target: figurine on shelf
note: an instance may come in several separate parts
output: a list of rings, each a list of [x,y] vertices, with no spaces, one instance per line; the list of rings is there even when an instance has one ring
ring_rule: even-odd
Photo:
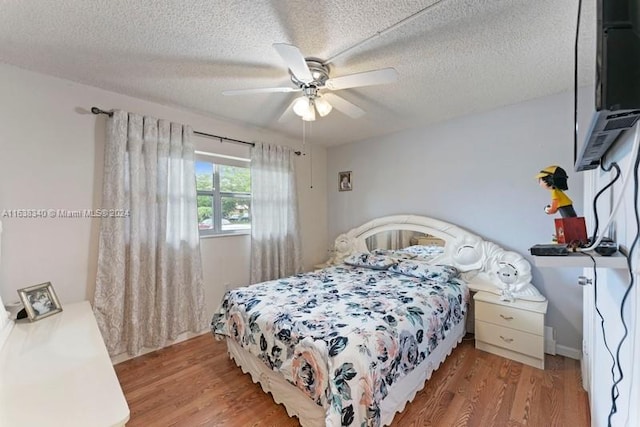
[[[544,210],[547,214],[551,215],[559,212],[563,218],[574,217],[578,217],[572,205],[572,200],[563,192],[568,189],[567,181],[568,177],[564,169],[558,166],[552,165],[540,171],[536,176],[541,187],[551,191],[551,204],[546,206]]]
[[[568,176],[564,169],[556,165],[552,165],[540,171],[536,176],[541,187],[551,191],[551,204],[545,206],[544,211],[550,215],[560,212],[561,217],[554,220],[556,231],[556,243],[561,244],[567,244],[579,246],[587,244],[585,217],[578,217],[573,207],[572,200],[563,192],[568,189],[567,180]]]

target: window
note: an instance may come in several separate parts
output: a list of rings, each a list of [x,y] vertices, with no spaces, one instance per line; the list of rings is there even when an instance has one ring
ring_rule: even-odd
[[[247,233],[251,226],[251,179],[248,159],[197,152],[196,165],[196,178],[198,221],[200,236],[222,234]]]

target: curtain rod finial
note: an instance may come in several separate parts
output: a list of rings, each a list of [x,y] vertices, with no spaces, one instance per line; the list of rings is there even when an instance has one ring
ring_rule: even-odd
[[[104,111],[97,107],[92,107],[91,110],[92,113],[97,115],[98,114],[105,114],[111,117],[113,116],[113,112],[111,111]]]

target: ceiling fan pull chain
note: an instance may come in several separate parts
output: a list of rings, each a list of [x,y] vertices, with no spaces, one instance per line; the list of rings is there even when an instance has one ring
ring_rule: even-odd
[[[304,121],[302,121],[303,128],[302,131],[303,138],[302,145],[302,149],[303,153],[305,151],[306,143],[306,122]]]
[[[311,143],[309,145],[309,156],[310,168],[309,166],[310,172],[310,188],[313,189],[313,158],[312,160],[313,147]],[[310,122],[309,125],[310,129],[313,125],[313,122]]]
[[[312,122],[308,122],[304,120],[302,120],[303,129],[302,130],[303,137],[302,146],[302,152],[306,152],[306,137],[307,123],[310,127],[312,124]],[[312,165],[313,167],[312,154],[312,148],[310,144],[309,146],[310,176],[310,188],[313,189],[313,170]]]
[[[313,162],[312,157],[313,149],[311,145],[310,145],[309,149],[309,153],[310,171],[310,188],[313,189]]]

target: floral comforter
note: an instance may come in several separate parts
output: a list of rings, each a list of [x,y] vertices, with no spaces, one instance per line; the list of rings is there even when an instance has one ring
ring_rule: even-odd
[[[379,402],[388,394],[388,389],[423,361],[456,324],[463,321],[469,298],[468,288],[464,283],[453,278],[419,278],[384,270],[342,265],[237,289],[227,293],[219,310],[213,317],[211,328],[217,338],[231,337],[275,371],[279,371],[284,377],[326,410],[326,426],[376,426],[380,424]]]

